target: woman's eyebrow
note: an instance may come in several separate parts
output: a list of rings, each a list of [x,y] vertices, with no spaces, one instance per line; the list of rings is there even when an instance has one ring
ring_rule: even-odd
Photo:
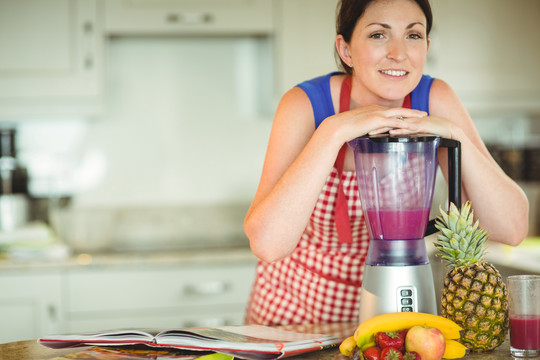
[[[367,25],[367,27],[372,26],[380,26],[387,29],[391,29],[391,27],[389,24],[383,23],[374,22]],[[406,28],[407,29],[409,29],[415,26],[416,25],[420,25],[424,27],[426,26],[421,22],[412,22],[414,23],[410,23]]]

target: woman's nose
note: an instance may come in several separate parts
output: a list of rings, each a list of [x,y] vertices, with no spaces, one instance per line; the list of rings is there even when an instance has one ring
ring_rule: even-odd
[[[397,62],[399,62],[403,61],[406,57],[406,49],[405,45],[402,41],[396,40],[392,40],[388,45],[388,50],[387,57]]]

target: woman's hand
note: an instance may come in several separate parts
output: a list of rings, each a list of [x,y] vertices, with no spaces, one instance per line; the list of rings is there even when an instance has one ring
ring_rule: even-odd
[[[457,130],[455,125],[449,120],[441,117],[431,116],[427,116],[423,117],[403,118],[402,125],[388,131],[392,135],[400,135],[423,134],[431,134],[446,138],[455,139]]]
[[[345,142],[366,134],[373,135],[380,134],[395,130],[403,131],[404,134],[410,134],[418,132],[414,122],[427,117],[426,112],[404,108],[390,108],[377,105],[369,105],[338,114],[333,117],[333,124],[340,127],[337,131],[343,134]]]

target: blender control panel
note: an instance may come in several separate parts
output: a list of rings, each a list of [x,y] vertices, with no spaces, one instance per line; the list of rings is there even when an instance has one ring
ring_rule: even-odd
[[[398,300],[397,309],[399,309],[399,312],[416,312],[417,310],[416,296],[416,292],[414,287],[399,287],[397,290],[398,294],[397,299]]]

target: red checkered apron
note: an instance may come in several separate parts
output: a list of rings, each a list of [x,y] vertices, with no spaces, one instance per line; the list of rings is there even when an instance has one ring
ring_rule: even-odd
[[[369,238],[360,204],[356,180],[354,172],[344,172],[339,180],[337,169],[333,169],[323,189],[307,226],[298,245],[291,255],[277,262],[269,263],[260,261],[257,266],[256,275],[246,315],[246,323],[253,323],[273,325],[282,324],[329,323],[338,322],[354,322],[358,320],[359,301],[365,260],[368,248]],[[342,181],[345,195],[348,203],[353,243],[339,242],[335,227],[333,210],[335,206],[339,181]]]
[[[336,165],[328,177],[313,211],[307,226],[297,246],[291,255],[279,261],[271,263],[260,261],[257,266],[255,282],[253,286],[245,318],[246,323],[254,323],[271,325],[346,322],[353,322],[358,320],[359,301],[365,261],[368,249],[369,237],[360,202],[355,171],[343,172],[343,162],[336,161]],[[350,233],[345,241],[339,241],[335,220],[335,209],[339,192],[344,196],[347,206]],[[346,92],[342,90],[341,96],[347,98],[346,109],[341,105],[341,111],[348,109],[348,99],[350,99],[350,83]],[[344,155],[344,147],[337,159]]]

